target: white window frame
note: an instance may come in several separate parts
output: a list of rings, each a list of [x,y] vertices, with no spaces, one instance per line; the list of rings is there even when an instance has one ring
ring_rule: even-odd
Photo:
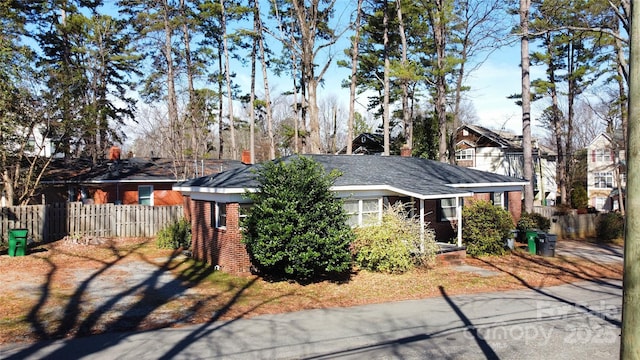
[[[438,201],[439,211],[439,221],[443,222],[448,221],[457,220],[457,203],[456,198],[443,198]],[[454,213],[447,217],[447,213],[452,210]],[[449,201],[452,204],[448,204]],[[444,203],[447,202],[447,204]]]
[[[614,184],[613,179],[613,173],[611,172],[595,172],[593,176],[594,176],[594,188],[605,189],[612,189]],[[604,183],[605,186],[600,186]]]
[[[473,160],[473,158],[475,154],[475,149],[471,148],[467,148],[465,149],[461,149],[456,151],[456,160],[459,161],[468,161]]]
[[[138,203],[139,205],[143,205],[154,206],[154,190],[153,185],[139,185],[138,188]],[[148,201],[149,199],[149,204],[143,204],[142,201],[147,199],[146,197],[142,197],[141,194],[141,189],[143,189],[144,188],[148,188],[149,190],[149,194]]]
[[[345,199],[344,202],[346,212],[350,218],[348,221],[352,227],[362,226],[367,224],[367,218],[372,217],[376,217],[379,222],[382,216],[382,206],[383,198],[359,198],[357,199]],[[375,200],[376,204],[376,210],[369,210],[365,211],[364,206],[365,202],[373,203]],[[347,210],[346,207],[347,204],[353,204],[357,202],[357,212]],[[356,221],[352,220],[356,219]]]
[[[594,200],[594,207],[598,210],[603,210],[606,204],[607,198],[605,197],[596,197]]]
[[[242,203],[238,204],[238,226],[243,229],[242,225],[243,221],[248,217],[246,210],[249,210],[252,206],[252,204],[248,203]]]
[[[491,200],[494,206],[498,206],[502,208],[507,208],[506,204],[505,203],[505,193],[503,192],[492,192],[491,195]]]
[[[226,229],[227,217],[226,203],[215,202],[215,227],[218,228],[222,229]]]
[[[611,150],[607,149],[596,149],[595,152],[595,161],[598,162],[611,162],[612,160],[611,154]]]

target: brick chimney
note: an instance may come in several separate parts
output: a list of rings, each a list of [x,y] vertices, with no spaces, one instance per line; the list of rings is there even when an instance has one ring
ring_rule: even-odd
[[[114,161],[118,161],[120,160],[121,152],[120,148],[116,146],[112,146],[109,151],[109,160]]]
[[[411,157],[412,155],[412,149],[408,144],[404,144],[401,148],[401,156],[406,157]]]
[[[251,164],[251,155],[250,150],[244,149],[242,152],[241,158],[241,162],[245,164]]]

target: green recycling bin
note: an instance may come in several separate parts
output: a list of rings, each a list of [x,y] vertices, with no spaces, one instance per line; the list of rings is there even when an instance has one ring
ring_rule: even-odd
[[[8,255],[12,257],[15,256],[24,256],[26,252],[27,243],[27,239],[28,229],[9,229],[9,244]]]
[[[526,230],[526,236],[528,247],[529,253],[535,255],[537,251],[537,248],[538,230],[532,229],[528,230]]]

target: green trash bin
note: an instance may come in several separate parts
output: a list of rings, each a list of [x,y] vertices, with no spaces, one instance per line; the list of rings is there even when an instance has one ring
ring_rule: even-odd
[[[15,256],[24,256],[26,252],[27,243],[27,239],[28,229],[9,229],[9,244],[8,255],[12,257]]]
[[[526,230],[526,238],[528,246],[529,253],[535,255],[537,251],[538,230],[534,229],[529,229],[531,230]]]

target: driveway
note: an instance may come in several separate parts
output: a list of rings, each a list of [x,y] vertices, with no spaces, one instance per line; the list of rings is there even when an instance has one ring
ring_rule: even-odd
[[[610,263],[623,262],[624,253],[624,249],[623,247],[611,244],[595,244],[584,241],[568,240],[557,240],[556,254],[569,257],[574,257],[600,263]]]

